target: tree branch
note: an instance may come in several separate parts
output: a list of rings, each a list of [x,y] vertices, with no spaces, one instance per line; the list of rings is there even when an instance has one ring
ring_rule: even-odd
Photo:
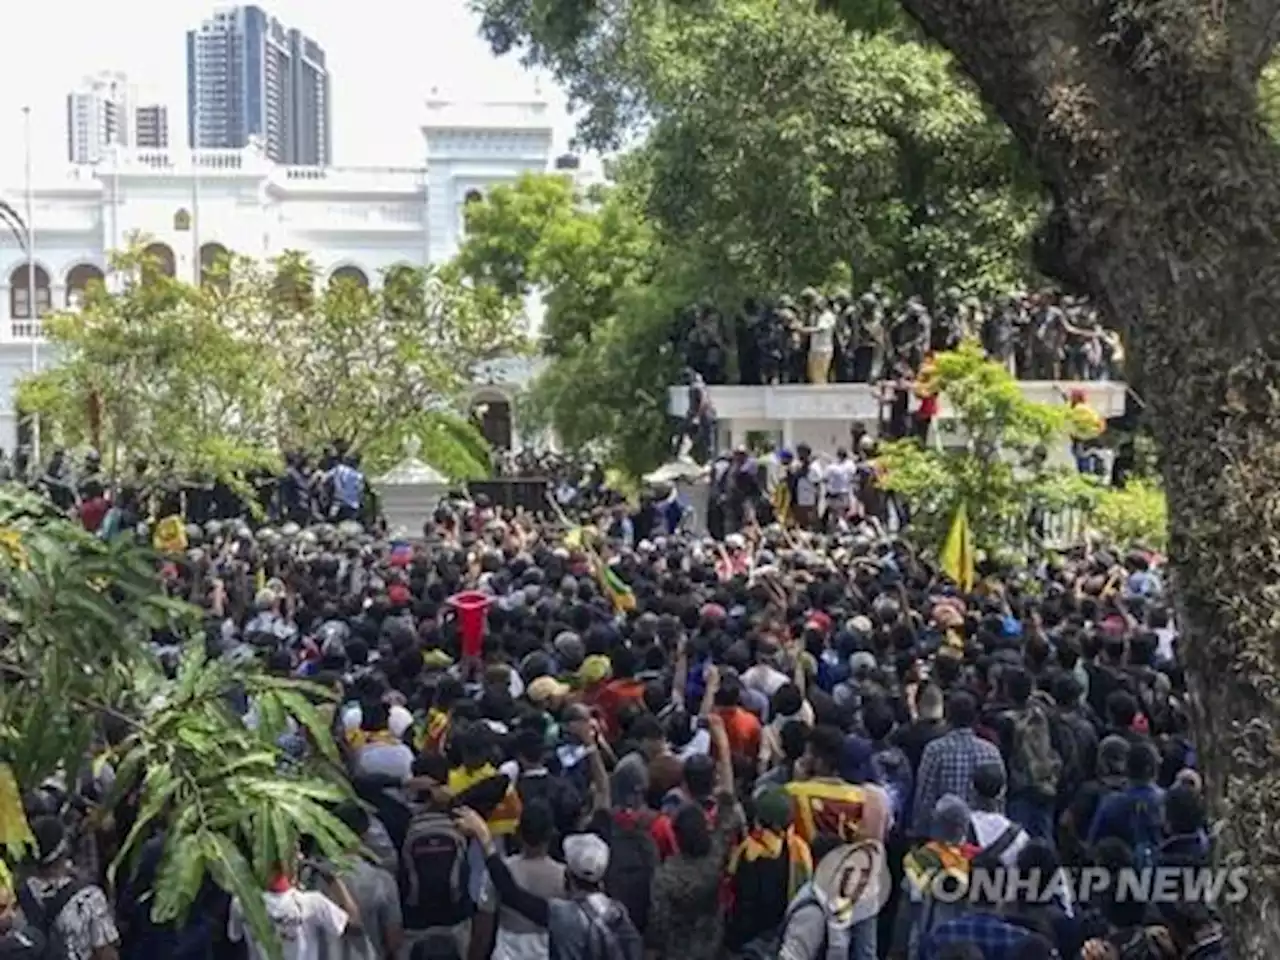
[[[107,704],[63,693],[70,704],[84,710],[109,716],[117,720],[135,730],[146,730],[145,725],[137,719]],[[40,675],[7,662],[0,662],[0,672],[24,680],[37,683],[41,681]]]

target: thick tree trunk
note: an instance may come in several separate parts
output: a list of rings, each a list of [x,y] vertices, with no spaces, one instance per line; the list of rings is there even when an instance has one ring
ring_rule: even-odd
[[[1236,957],[1271,958],[1280,954],[1280,149],[1264,134],[1256,116],[1256,72],[1271,54],[1280,24],[1280,0],[903,0],[922,26],[952,52],[1031,154],[1057,204],[1039,250],[1048,272],[1088,292],[1125,331],[1162,448],[1171,519],[1171,554],[1198,748],[1213,811],[1225,824],[1221,849],[1250,868],[1250,897],[1226,912]]]

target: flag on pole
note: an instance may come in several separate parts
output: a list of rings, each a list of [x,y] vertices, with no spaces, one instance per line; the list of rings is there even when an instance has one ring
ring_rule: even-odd
[[[635,597],[631,589],[614,570],[605,564],[602,559],[597,556],[596,560],[598,577],[603,590],[610,600],[616,612],[624,612],[634,610],[636,605]]]
[[[940,558],[942,570],[965,592],[972,591],[975,580],[975,556],[972,535],[967,516],[966,506],[962,501],[957,510],[941,552]]]
[[[771,496],[771,503],[774,513],[775,521],[784,526],[790,525],[791,498],[790,489],[785,476],[776,485]]]

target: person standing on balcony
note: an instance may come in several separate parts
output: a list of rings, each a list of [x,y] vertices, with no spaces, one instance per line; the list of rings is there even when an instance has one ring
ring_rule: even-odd
[[[835,349],[834,340],[836,317],[825,299],[812,289],[806,289],[802,295],[813,319],[812,324],[802,328],[809,338],[807,373],[809,384],[826,384],[829,379]]]
[[[359,456],[349,453],[343,457],[333,473],[334,518],[339,522],[359,519],[362,512],[365,490],[365,476],[359,468]]]

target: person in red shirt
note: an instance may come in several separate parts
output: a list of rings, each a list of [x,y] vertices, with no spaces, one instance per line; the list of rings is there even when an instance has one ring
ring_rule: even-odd
[[[104,519],[111,507],[111,503],[101,483],[95,480],[89,480],[84,483],[82,494],[82,500],[78,509],[80,522],[89,533],[97,533]]]

